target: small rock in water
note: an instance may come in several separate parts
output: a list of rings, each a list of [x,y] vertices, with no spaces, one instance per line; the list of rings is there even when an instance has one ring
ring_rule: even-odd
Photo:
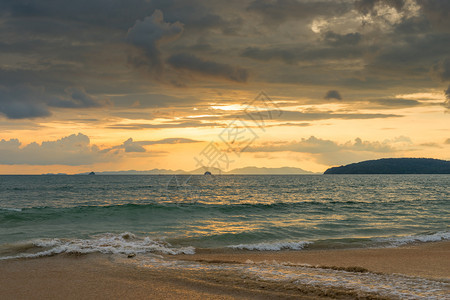
[[[128,254],[128,258],[132,258],[136,256],[136,254],[132,253],[133,254]]]

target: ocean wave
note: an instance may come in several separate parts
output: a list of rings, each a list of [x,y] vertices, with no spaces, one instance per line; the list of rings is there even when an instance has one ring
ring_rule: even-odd
[[[389,243],[390,246],[400,246],[412,243],[421,242],[435,242],[447,240],[450,240],[450,231],[442,231],[431,234],[413,235],[412,235],[400,237],[384,238],[379,238],[375,239],[376,241]]]
[[[114,234],[110,233],[94,236],[90,239],[38,239],[30,241],[34,247],[43,250],[33,253],[19,253],[15,255],[0,257],[0,260],[19,258],[31,258],[49,256],[64,253],[80,253],[84,254],[97,252],[104,254],[134,254],[151,253],[175,255],[180,254],[195,254],[195,247],[187,247],[175,248],[169,243],[158,240],[154,240],[147,237],[141,238],[129,232],[118,234]]]
[[[227,246],[230,248],[244,250],[248,250],[269,251],[292,250],[299,250],[303,249],[306,245],[311,244],[311,242],[305,241],[301,241],[299,242],[282,242],[266,243],[244,244],[235,245]]]
[[[379,205],[380,201],[357,201],[347,200],[339,201],[326,198],[319,200],[306,200],[291,202],[283,202],[261,203],[252,202],[232,203],[226,201],[211,203],[199,201],[195,202],[189,201],[173,200],[163,201],[158,203],[149,201],[144,203],[110,204],[94,205],[87,204],[68,207],[60,206],[42,206],[15,208],[0,208],[0,211],[35,213],[33,214],[44,213],[68,213],[72,213],[98,211],[128,211],[151,210],[190,210],[197,211],[208,210],[225,212],[246,210],[255,211],[269,210],[278,211],[289,211],[293,209],[300,208],[304,209],[307,207],[316,210],[336,209],[334,208],[345,205],[356,205],[364,204],[366,209],[368,205]],[[400,204],[405,202],[405,200],[391,201],[390,199],[389,204]]]

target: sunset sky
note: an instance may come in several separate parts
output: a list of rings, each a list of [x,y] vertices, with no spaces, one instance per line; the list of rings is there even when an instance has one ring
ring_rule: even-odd
[[[189,0],[78,0],[1,0],[0,5],[0,174],[78,173],[87,171],[148,170],[156,168],[191,170],[203,165],[221,167],[224,171],[247,166],[270,167],[296,167],[315,172],[323,172],[327,167],[370,159],[389,157],[423,157],[450,159],[450,1],[444,0],[316,0],[233,0],[223,1]]]

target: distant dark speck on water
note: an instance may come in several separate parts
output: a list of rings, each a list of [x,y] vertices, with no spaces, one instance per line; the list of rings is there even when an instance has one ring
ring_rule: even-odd
[[[96,175],[95,172],[90,172],[89,175]]]
[[[203,174],[206,175],[212,175],[212,173],[208,171],[207,171]]]

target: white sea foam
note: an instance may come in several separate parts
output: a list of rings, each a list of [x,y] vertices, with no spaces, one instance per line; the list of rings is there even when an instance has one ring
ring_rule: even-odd
[[[195,247],[187,247],[175,248],[169,243],[158,240],[153,240],[148,237],[143,238],[139,238],[129,232],[119,234],[112,234],[110,233],[94,236],[90,239],[37,239],[32,241],[34,246],[42,248],[50,248],[45,250],[34,253],[22,253],[14,256],[0,257],[1,260],[16,258],[29,258],[47,256],[63,253],[92,253],[97,252],[105,254],[128,254],[151,253],[155,253],[175,255],[180,254],[195,254]]]
[[[229,248],[245,250],[271,251],[288,250],[299,250],[303,249],[306,245],[311,244],[311,242],[303,241],[299,241],[301,242],[281,242],[267,243],[245,244],[234,245],[228,246]]]
[[[381,238],[377,239],[377,241],[386,242],[393,246],[399,246],[411,243],[420,242],[434,242],[446,240],[450,240],[450,231],[442,231],[433,234],[425,235],[413,235],[400,237],[386,238]]]
[[[23,210],[20,208],[14,208],[0,207],[0,210],[11,211],[17,212],[21,212]]]

